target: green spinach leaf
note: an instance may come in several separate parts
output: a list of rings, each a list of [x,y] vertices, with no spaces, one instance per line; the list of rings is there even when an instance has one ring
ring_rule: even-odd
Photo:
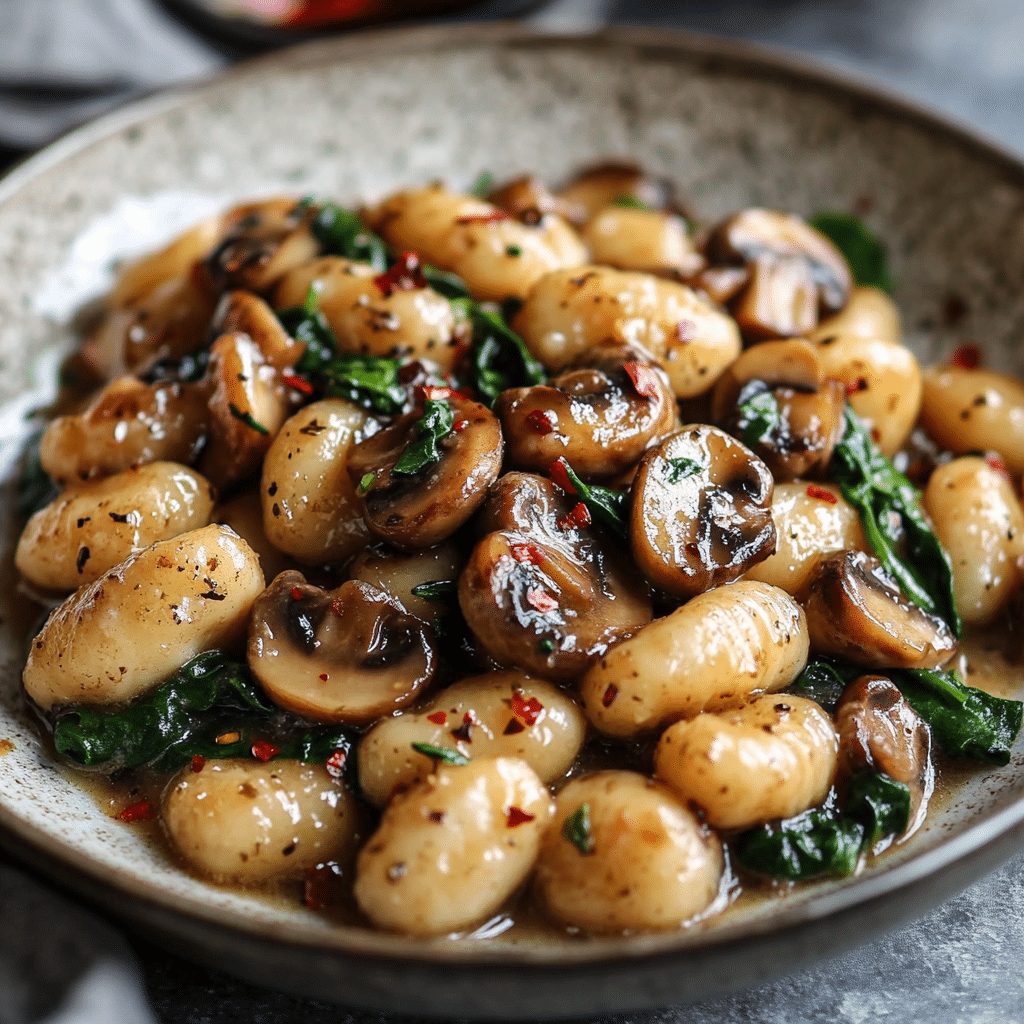
[[[926,611],[943,619],[957,637],[961,633],[961,624],[954,600],[950,559],[929,525],[920,506],[920,494],[879,450],[861,419],[848,406],[845,411],[845,431],[835,449],[830,467],[831,478],[840,484],[844,497],[858,512],[862,526],[874,552],[908,599]],[[905,558],[899,553],[902,544],[906,547]]]
[[[467,384],[472,387],[488,407],[492,407],[499,394],[509,388],[542,384],[548,379],[545,369],[529,352],[521,337],[512,330],[498,313],[485,310],[471,300],[454,300],[463,303],[463,308],[473,326],[473,343],[468,362]]]
[[[440,443],[451,431],[454,420],[454,413],[447,400],[428,399],[424,403],[423,415],[416,424],[416,436],[408,443],[391,471],[393,475],[414,475],[423,471],[440,460],[443,454]]]
[[[560,458],[549,466],[549,473],[553,481],[569,494],[578,496],[590,512],[592,517],[607,526],[623,539],[628,539],[628,526],[627,521],[629,497],[628,493],[614,490],[597,485],[588,485],[583,482],[564,458]]]
[[[384,272],[388,266],[387,250],[383,241],[364,226],[356,213],[344,209],[331,201],[321,203],[310,230],[320,244],[325,254],[340,256],[352,260],[370,263],[379,272]]]
[[[48,505],[59,493],[60,489],[42,467],[40,452],[40,443],[45,430],[41,429],[32,435],[27,441],[23,450],[21,469],[18,481],[17,495],[19,515],[24,519],[28,519],[36,512]]]
[[[394,415],[402,410],[408,397],[399,377],[400,365],[397,361],[381,357],[349,354],[343,354],[330,359],[320,367],[322,388],[327,396],[345,398],[366,409],[385,415]]]
[[[892,294],[892,285],[885,248],[879,239],[864,223],[860,218],[850,214],[835,212],[822,212],[810,218],[809,223],[833,242],[846,259],[857,284],[874,286]]]

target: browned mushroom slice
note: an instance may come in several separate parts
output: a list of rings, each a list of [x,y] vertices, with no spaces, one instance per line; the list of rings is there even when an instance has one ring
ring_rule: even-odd
[[[748,445],[768,466],[777,482],[786,482],[812,475],[825,469],[844,428],[845,387],[838,381],[826,378],[816,347],[803,340],[766,341],[744,351],[716,383],[712,404],[712,415],[715,422]],[[770,395],[779,411],[778,419],[765,418],[756,405],[760,394]]]
[[[686,283],[691,287],[706,294],[713,302],[724,305],[731,301],[749,281],[749,271],[744,267],[707,267],[687,279]]]
[[[88,367],[101,378],[108,380],[129,372],[141,373],[157,361],[167,359],[176,360],[200,348],[206,340],[210,319],[214,311],[215,297],[203,274],[189,274],[162,282],[131,306],[110,309],[86,338],[81,349],[81,356]]]
[[[629,346],[607,345],[590,349],[567,370],[546,385],[512,389],[500,394],[494,408],[501,421],[511,463],[526,469],[542,471],[560,457],[565,457],[584,480],[601,479],[617,475],[632,466],[649,446],[678,427],[675,399],[667,375],[640,349]]]
[[[547,478],[511,471],[493,484],[476,522],[483,536],[459,580],[459,597],[464,616],[483,649],[500,664],[518,666],[550,679],[569,679],[577,676],[612,644],[632,634],[652,618],[648,589],[612,540],[577,510],[584,508]]]
[[[931,756],[931,732],[929,726],[912,708],[895,685],[886,677],[865,675],[852,682],[843,693],[836,711],[836,724],[840,736],[839,775],[849,778],[863,771],[881,772],[909,787],[911,803],[908,825],[904,835],[913,834],[924,820],[928,802],[934,790],[935,774]]]
[[[432,547],[451,535],[470,518],[484,500],[488,488],[500,472],[504,449],[500,422],[484,405],[459,397],[447,388],[424,388],[414,410],[398,418],[391,426],[351,448],[347,467],[363,503],[364,518],[371,532],[401,549],[411,551]],[[437,459],[416,460],[410,457],[430,440],[434,436]]]
[[[294,366],[304,353],[306,345],[291,338],[268,304],[255,294],[241,290],[234,290],[224,295],[213,318],[213,330],[218,335],[233,333],[245,333],[255,342],[267,364],[280,371]]]
[[[316,206],[288,198],[278,198],[238,207],[227,215],[223,238],[207,258],[205,263],[210,279],[218,290],[241,288],[256,292],[265,292],[289,269],[316,256],[321,248],[309,229],[317,213]]]
[[[281,573],[254,603],[249,627],[248,660],[251,669],[275,704],[317,721],[367,723],[408,705],[433,677],[437,660],[433,635],[428,626],[410,614],[384,591],[360,581],[349,581],[329,592],[308,584],[302,574],[293,570]]]
[[[653,586],[683,600],[731,581],[775,551],[776,535],[771,510],[773,479],[764,463],[731,436],[713,426],[689,424],[651,450],[642,459],[633,484],[633,500],[630,519],[630,541],[636,564]]]
[[[649,175],[634,163],[623,161],[614,162],[610,161],[583,170],[555,196],[565,204],[568,218],[575,224],[582,225],[599,211],[617,201],[632,202],[647,208],[660,210],[674,207],[671,184],[665,179]]]
[[[749,265],[749,283],[732,306],[732,312],[744,336],[752,340],[797,336],[810,331],[817,323],[817,291],[811,270],[803,258],[796,255],[764,253]]]
[[[919,669],[940,667],[956,650],[956,640],[946,624],[905,599],[877,559],[861,551],[842,551],[824,557],[809,582],[804,605],[808,620],[812,652],[839,656],[865,668],[882,669],[893,667]]]

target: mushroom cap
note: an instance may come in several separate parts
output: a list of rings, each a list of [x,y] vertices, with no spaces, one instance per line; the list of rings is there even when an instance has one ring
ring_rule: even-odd
[[[348,459],[349,474],[360,489],[364,518],[371,532],[402,550],[413,551],[433,547],[457,531],[483,503],[489,486],[500,474],[504,448],[500,422],[483,404],[452,395],[448,400],[454,414],[453,427],[440,442],[441,459],[412,475],[394,473],[394,467],[414,438],[425,411],[423,402],[377,434],[352,447]],[[373,479],[366,488],[361,484],[372,473]]]
[[[525,469],[541,472],[560,457],[565,457],[584,481],[612,477],[630,468],[650,445],[679,426],[675,400],[668,377],[640,347],[608,344],[590,348],[548,384],[507,390],[498,397],[494,410],[501,420],[510,463]]]
[[[905,599],[878,559],[864,552],[847,550],[824,556],[810,579],[804,601],[813,652],[838,656],[870,669],[900,668],[917,669],[939,668],[956,650],[956,639],[944,621]]]
[[[686,599],[734,579],[775,551],[776,535],[771,509],[773,479],[765,464],[740,442],[716,427],[692,423],[649,450],[642,460],[633,483],[633,499],[630,517],[630,542],[637,566],[652,585],[675,597]]]
[[[379,588],[359,581],[348,581],[332,592],[308,584],[301,573],[292,569],[279,575],[254,603],[249,627],[248,660],[251,669],[275,704],[319,722],[367,723],[407,705],[430,683],[436,669],[436,653],[432,630],[423,621],[409,614],[398,601]]]

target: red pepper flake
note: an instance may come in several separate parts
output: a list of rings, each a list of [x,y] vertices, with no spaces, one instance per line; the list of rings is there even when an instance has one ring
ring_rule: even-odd
[[[293,600],[299,600],[303,598],[303,593],[301,589],[297,586],[291,588],[291,596]]]
[[[610,706],[614,702],[618,695],[619,689],[614,683],[610,683],[606,689],[602,697],[602,706],[606,708]]]
[[[280,749],[267,741],[263,740],[257,740],[252,744],[251,751],[253,757],[266,763],[280,753]]]
[[[507,827],[513,828],[528,822],[535,820],[536,816],[528,813],[515,806],[510,806],[506,812],[507,820]]]
[[[467,742],[472,742],[472,732],[474,724],[473,719],[470,712],[464,713],[462,724],[457,729],[449,731],[453,738]]]
[[[543,614],[547,614],[558,609],[558,602],[553,596],[538,588],[531,588],[527,590],[526,597],[529,604],[535,609]]]
[[[590,526],[592,522],[592,518],[588,508],[584,503],[578,502],[566,517],[557,521],[557,525],[562,529],[579,528],[586,528]]]
[[[407,251],[400,254],[395,264],[387,271],[373,278],[374,283],[385,297],[389,297],[395,291],[408,291],[426,288],[428,284],[422,272],[420,259],[415,252]]]
[[[340,599],[334,599],[332,602],[330,607],[333,614],[340,618],[344,617],[344,606]]]
[[[539,548],[534,543],[513,543],[511,546],[511,554],[516,561],[521,564],[530,564],[537,565],[541,564],[543,556]]]
[[[332,753],[325,763],[325,766],[329,774],[336,778],[340,777],[343,773],[348,756],[347,750],[339,749]]]
[[[1003,460],[995,452],[987,452],[984,456],[985,463],[993,470],[1005,478],[1010,480],[1010,474]]]
[[[453,432],[462,432],[469,424],[469,420],[464,417],[459,417],[453,421],[452,428]]]
[[[325,682],[329,680],[329,675],[326,673],[322,673],[318,676],[320,680]]]
[[[304,878],[304,901],[307,907],[318,912],[325,910],[329,906],[341,903],[344,897],[345,889],[342,867],[333,861],[307,868]]]
[[[809,484],[806,489],[807,496],[816,499],[821,500],[833,505],[838,502],[838,497],[831,492],[824,488],[814,484]]]
[[[532,727],[537,721],[544,707],[540,701],[534,697],[527,699],[518,691],[512,690],[511,705],[513,714],[524,721],[527,726]]]
[[[881,438],[881,434],[880,430],[876,427],[872,427],[870,433],[873,440],[876,444],[880,442]]]
[[[149,800],[147,799],[130,805],[119,812],[117,816],[118,819],[128,823],[138,821],[149,820],[154,817],[154,810]]]
[[[849,396],[868,389],[869,385],[865,377],[858,377],[855,381],[849,382],[845,384],[845,390]]]
[[[440,726],[447,724],[447,714],[443,709],[427,716],[428,721]]]
[[[559,459],[550,464],[548,471],[550,477],[554,483],[569,494],[574,495],[577,493],[568,476],[564,459]]]
[[[444,386],[420,385],[415,390],[417,398],[422,401],[437,401],[449,399],[457,395],[456,390],[450,387]]]
[[[202,755],[196,754],[191,761],[191,771],[194,773],[198,773],[202,771],[206,762],[206,758]]]
[[[950,361],[953,365],[966,369],[977,369],[981,364],[981,351],[978,345],[972,344],[965,344],[958,347],[952,354]]]
[[[651,367],[633,362],[625,362],[624,367],[638,395],[653,400],[659,398],[658,378],[656,373]]]
[[[508,722],[503,732],[503,735],[514,735],[520,733],[525,730],[526,726],[520,721],[517,718],[513,717]]]
[[[306,395],[312,395],[314,390],[313,386],[303,378],[292,374],[283,374],[282,379],[285,384],[295,390]]]
[[[509,214],[505,211],[500,209],[495,209],[487,213],[481,214],[463,216],[456,219],[456,224],[492,223],[511,219]]]
[[[526,417],[527,424],[536,432],[543,435],[549,434],[553,432],[554,426],[549,415],[545,412],[538,409],[533,409]]]

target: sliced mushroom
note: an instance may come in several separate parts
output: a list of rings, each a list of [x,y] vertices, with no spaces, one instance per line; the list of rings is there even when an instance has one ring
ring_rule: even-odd
[[[566,205],[567,215],[572,222],[581,226],[601,210],[618,201],[633,202],[653,210],[661,210],[674,207],[672,186],[668,179],[656,177],[647,173],[635,163],[624,161],[608,161],[585,169],[556,194],[556,198]]]
[[[430,627],[410,614],[384,591],[363,582],[349,581],[329,592],[308,584],[302,574],[294,570],[281,573],[254,603],[249,627],[248,664],[275,704],[319,722],[367,723],[408,705],[432,679],[436,668],[436,648]]]
[[[849,778],[866,771],[881,772],[908,786],[912,800],[906,836],[914,833],[924,820],[928,802],[934,790],[935,774],[931,756],[931,731],[927,724],[907,702],[898,688],[886,677],[865,675],[852,682],[842,694],[836,713],[836,722],[840,737],[839,775]]]
[[[280,371],[295,366],[304,353],[306,345],[291,338],[268,304],[256,294],[241,290],[234,290],[224,295],[213,318],[213,330],[216,336],[234,333],[243,333],[249,336],[257,345],[265,363]]]
[[[291,408],[291,396],[274,367],[266,363],[257,343],[246,334],[224,334],[212,345],[208,376],[214,390],[209,402],[210,418],[209,440],[200,467],[218,488],[228,488],[257,472],[272,441],[287,418]]]
[[[478,542],[459,581],[459,602],[467,623],[485,651],[501,665],[515,665],[551,680],[567,680],[579,675],[618,641],[629,636],[652,618],[648,591],[625,556],[598,527],[580,525],[590,520],[575,514],[576,503],[556,489],[551,481],[525,474],[507,474],[500,482],[480,521],[499,528]]]
[[[690,424],[652,449],[642,458],[633,485],[633,500],[630,519],[630,542],[637,566],[653,586],[683,600],[735,579],[775,551],[776,533],[771,510],[773,479],[765,464],[735,439],[714,426]]]
[[[210,279],[218,290],[241,288],[256,292],[265,292],[291,268],[316,256],[321,248],[311,232],[310,227],[318,211],[314,205],[289,198],[277,198],[237,207],[226,215],[223,237],[207,258],[205,263]]]
[[[471,517],[486,497],[487,488],[499,475],[503,456],[501,424],[485,405],[461,398],[447,389],[426,389],[413,411],[398,418],[392,426],[352,447],[348,457],[348,470],[362,500],[365,520],[372,533],[403,550],[413,551],[432,547],[451,535]],[[417,443],[429,395],[441,392],[449,405],[453,415],[451,428],[438,443],[440,458],[417,472],[396,473],[396,466],[408,447]]]
[[[646,448],[678,427],[675,399],[667,376],[641,348],[608,344],[589,349],[574,364],[548,384],[504,391],[495,403],[495,412],[501,420],[511,463],[525,469],[542,471],[563,455],[583,479],[602,479],[616,475],[633,466]]]
[[[852,276],[845,259],[831,241],[797,216],[764,209],[751,208],[731,216],[712,231],[706,245],[706,255],[713,266],[743,264],[750,273],[750,280],[733,304],[733,311],[745,336],[754,340],[805,334],[816,326],[819,314],[835,313],[845,306],[852,287]]]
[[[141,373],[160,360],[176,360],[200,348],[206,340],[209,324],[215,305],[215,295],[203,275],[189,274],[162,282],[132,305],[111,308],[84,340],[80,353],[89,369],[102,379],[110,380],[129,372]]]
[[[840,656],[866,668],[879,669],[894,667],[917,669],[937,668],[946,662],[956,650],[956,640],[946,623],[906,600],[888,575],[879,559],[859,551],[842,551],[823,557],[809,583],[804,605],[807,614],[813,652]]]
[[[554,212],[565,216],[567,211],[566,204],[558,200],[541,180],[533,175],[523,175],[506,183],[490,192],[487,197],[488,201],[517,219],[527,224],[537,224],[545,214]]]
[[[827,378],[816,347],[803,340],[766,341],[744,351],[716,383],[712,404],[712,414],[715,422],[748,445],[768,466],[777,482],[786,482],[823,472],[844,429],[843,414],[846,390],[840,382]],[[761,394],[772,397],[779,413],[777,421],[765,420],[747,404]]]

